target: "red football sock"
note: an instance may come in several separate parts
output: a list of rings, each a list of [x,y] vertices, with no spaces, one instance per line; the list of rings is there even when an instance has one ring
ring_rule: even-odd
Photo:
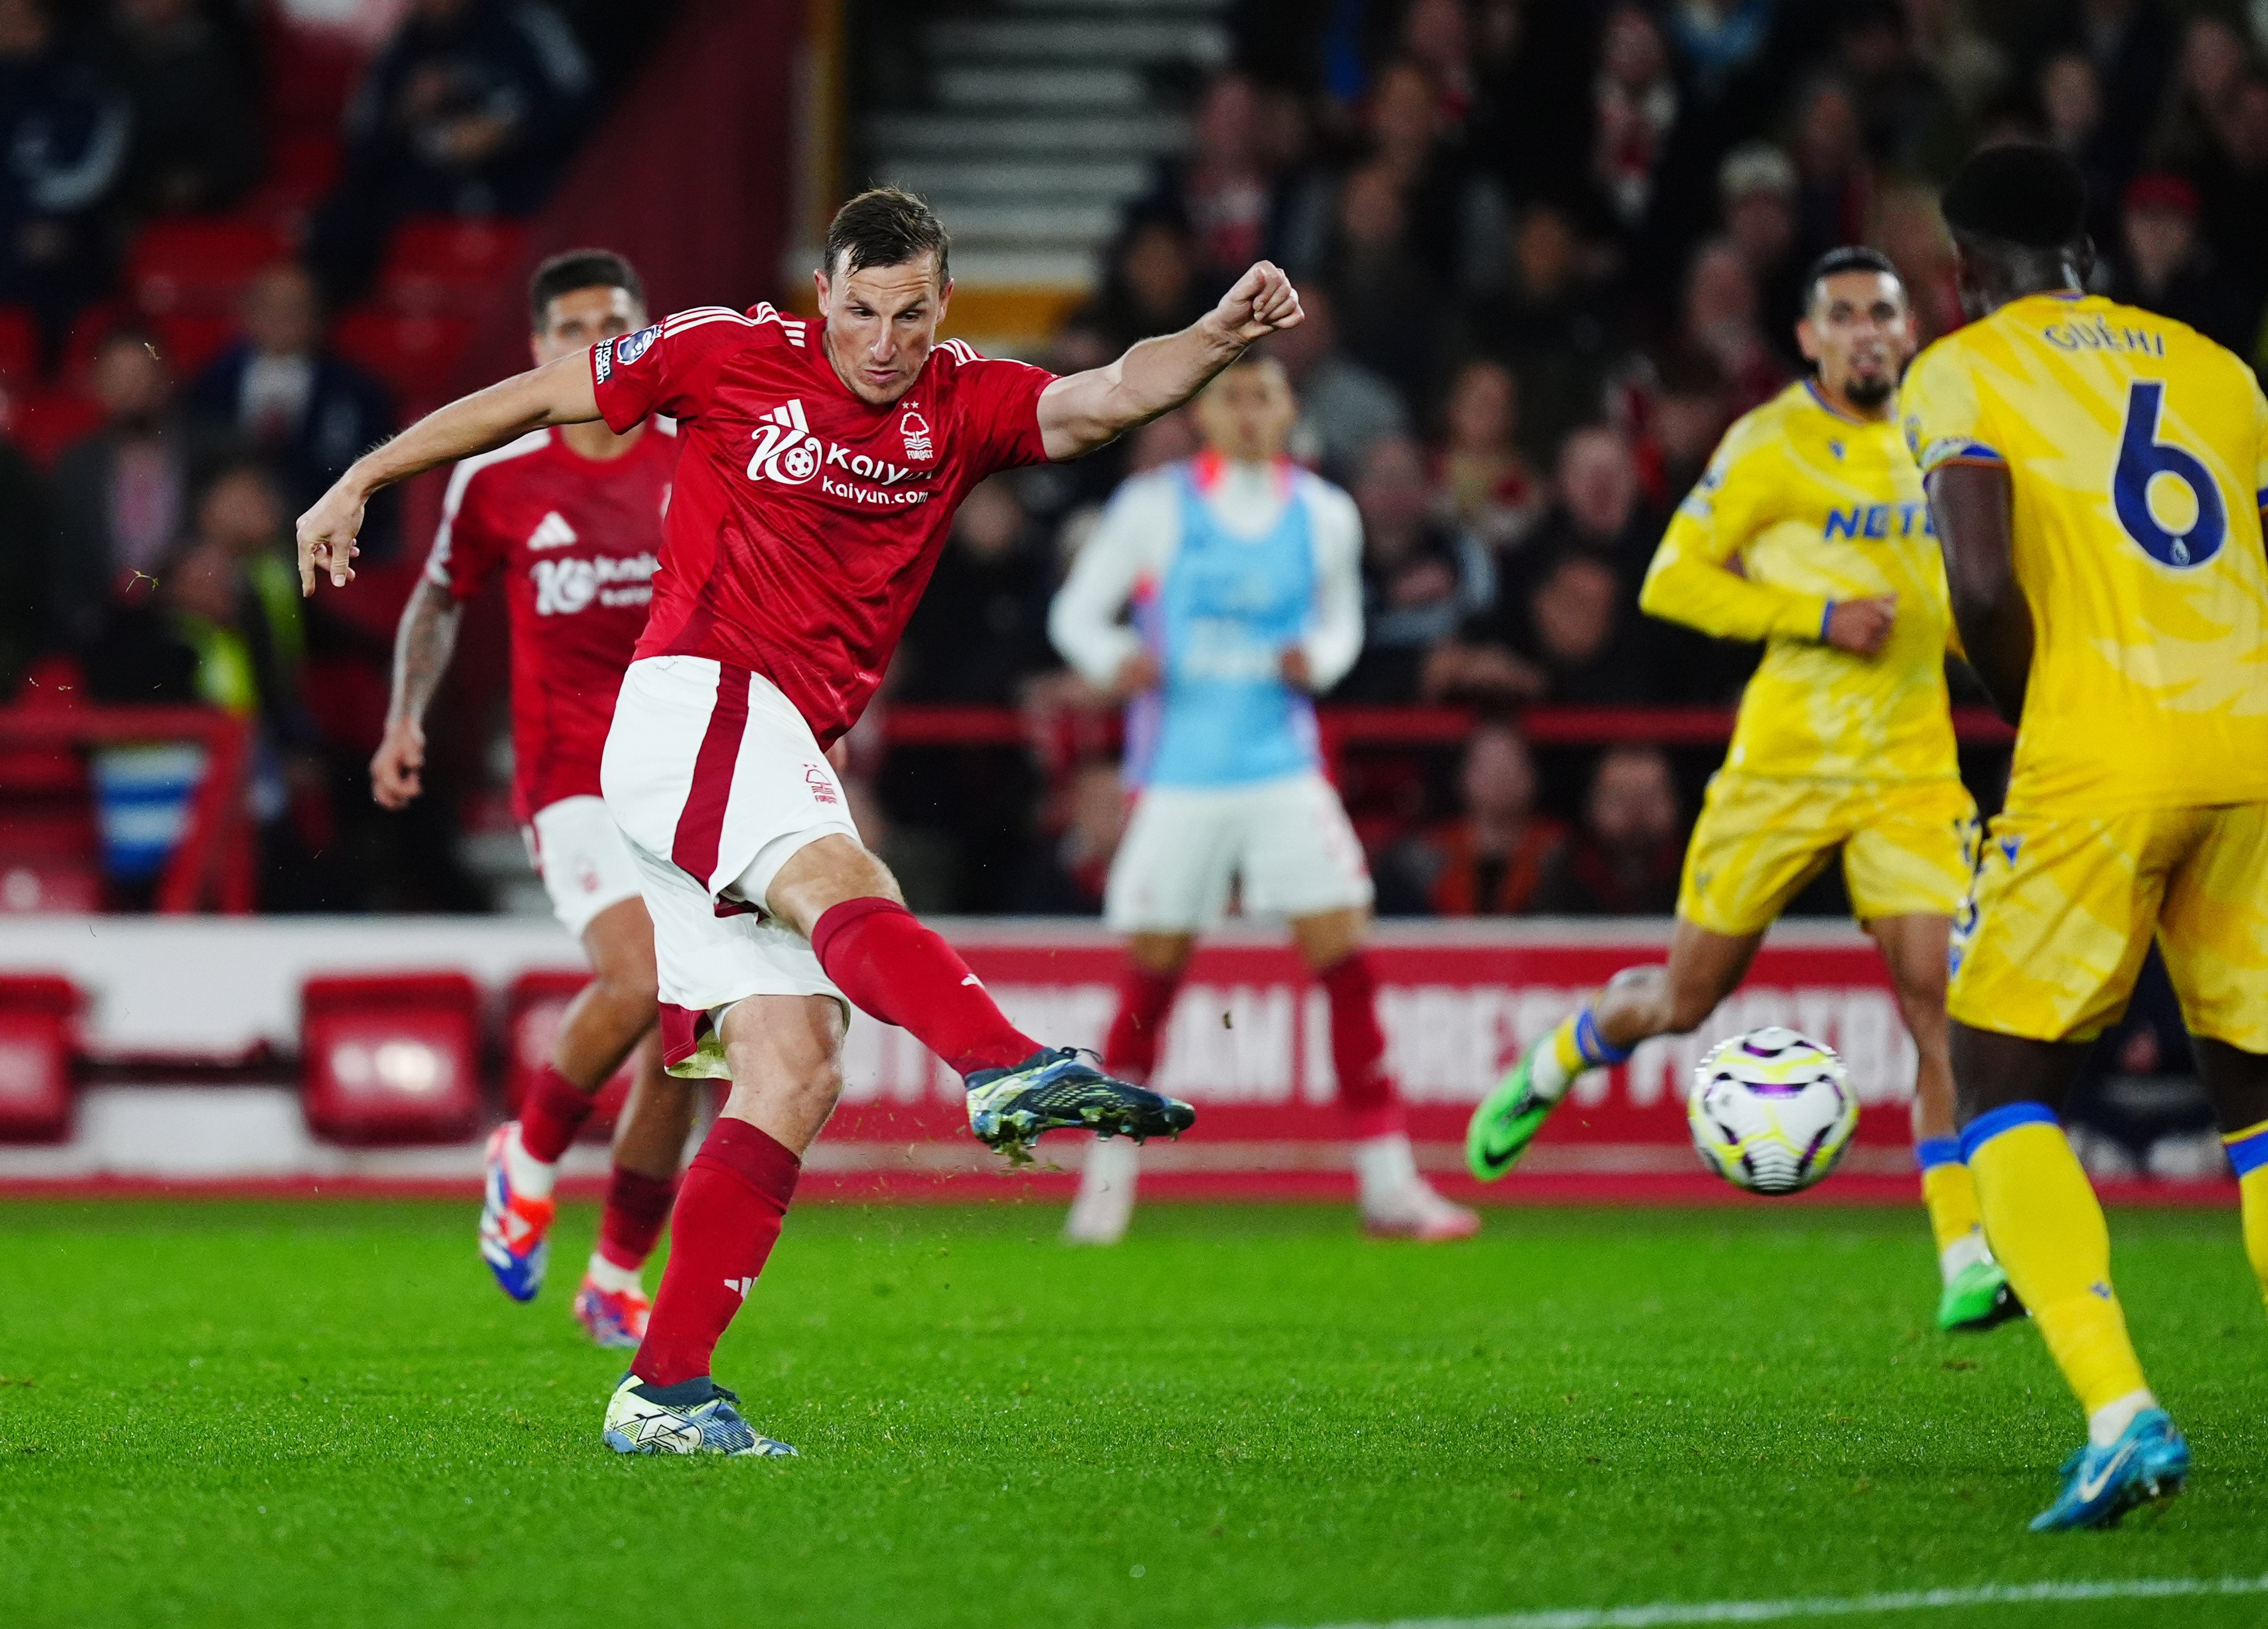
[[[1146,1082],[1154,1071],[1160,1043],[1181,980],[1181,972],[1154,973],[1130,963],[1122,972],[1117,1009],[1105,1042],[1103,1061],[1105,1073],[1139,1084]]]
[[[1043,1049],[1011,1025],[958,955],[935,932],[892,900],[865,896],[839,903],[821,915],[811,934],[812,946],[825,972],[851,1003],[873,1016],[909,1030],[959,1074],[1016,1065]]]
[[[679,1198],[674,1246],[652,1307],[645,1336],[631,1365],[632,1373],[646,1383],[666,1386],[709,1375],[715,1345],[754,1286],[778,1236],[799,1175],[799,1161],[786,1147],[747,1121],[727,1117],[718,1120],[687,1171]]]
[[[679,1186],[677,1179],[654,1177],[616,1164],[612,1169],[600,1227],[597,1254],[614,1265],[631,1272],[640,1269],[650,1256],[667,1220]]]
[[[1327,993],[1329,1006],[1332,1054],[1338,1083],[1338,1102],[1351,1117],[1352,1134],[1359,1140],[1403,1131],[1404,1118],[1395,1083],[1381,1066],[1386,1048],[1385,1036],[1376,1016],[1376,986],[1373,968],[1366,953],[1359,950],[1321,970],[1317,976]]]
[[[595,1102],[595,1095],[578,1089],[555,1069],[546,1065],[525,1094],[519,1110],[521,1147],[532,1157],[547,1164],[557,1162],[590,1117]]]

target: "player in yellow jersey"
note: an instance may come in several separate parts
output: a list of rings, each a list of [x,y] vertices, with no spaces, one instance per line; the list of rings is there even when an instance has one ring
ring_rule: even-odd
[[[2258,503],[2268,481],[2268,402],[2244,362],[2179,322],[2081,293],[2091,257],[2080,172],[2058,149],[2014,145],[1983,151],[1963,166],[1943,197],[1970,324],[1933,346],[1914,365],[1901,402],[1908,439],[1924,471],[1968,656],[2018,732],[2005,811],[1992,821],[1955,934],[1949,999],[1958,1117],[1990,1238],[2088,1416],[2088,1438],[2035,1529],[2106,1525],[2135,1503],[2178,1489],[2190,1464],[2187,1446],[2146,1384],[2110,1279],[2106,1220],[2057,1118],[2089,1042],[2122,1013],[2154,934],[2161,947],[2242,1185],[2245,1235],[2256,1271],[2268,1278],[2268,572]]]
[[[1919,1056],[1914,1126],[1944,1285],[1938,1316],[1945,1329],[1984,1329],[2020,1310],[1988,1249],[1955,1132],[1944,1006],[1948,936],[1966,882],[1976,810],[1959,778],[1943,667],[1951,626],[1943,569],[1919,479],[1896,427],[1894,389],[1915,345],[1909,300],[1889,260],[1868,249],[1841,249],[1814,267],[1798,340],[1817,372],[1735,423],[1672,522],[1647,574],[1640,601],[1646,611],[1722,638],[1765,641],[1767,652],[1743,695],[1736,729],[1689,846],[1668,966],[1629,969],[1534,1046],[1474,1114],[1468,1134],[1469,1166],[1484,1181],[1506,1174],[1577,1075],[1622,1060],[1643,1039],[1693,1029],[1739,984],[1769,925],[1839,851],[1856,914],[1882,950]]]

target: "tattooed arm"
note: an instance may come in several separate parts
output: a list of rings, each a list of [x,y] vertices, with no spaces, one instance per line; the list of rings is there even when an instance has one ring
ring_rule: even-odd
[[[420,794],[424,748],[423,717],[453,653],[460,615],[460,607],[448,588],[422,578],[405,608],[398,630],[394,653],[392,695],[384,737],[371,763],[373,799],[384,807],[400,810]]]

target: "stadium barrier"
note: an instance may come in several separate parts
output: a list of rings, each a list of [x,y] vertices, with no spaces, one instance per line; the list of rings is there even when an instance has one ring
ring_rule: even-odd
[[[407,1184],[466,1192],[478,1171],[480,1124],[503,1112],[504,1083],[541,1055],[540,1005],[561,1002],[581,977],[571,943],[549,921],[484,918],[256,920],[0,918],[0,969],[67,978],[88,997],[75,1123],[65,1142],[0,1148],[0,1183],[14,1187],[136,1184],[350,1188]],[[1700,1172],[1685,1129],[1684,1096],[1694,1061],[1713,1039],[1767,1022],[1788,1022],[1844,1051],[1862,1108],[1858,1139],[1844,1169],[1817,1192],[1830,1199],[1905,1201],[1914,1190],[1907,1124],[1914,1058],[1873,946],[1848,925],[1788,923],[1773,932],[1744,987],[1691,1036],[1648,1043],[1625,1066],[1587,1079],[1513,1178],[1484,1193],[1509,1202],[1562,1198],[1643,1203],[1732,1198],[1733,1190]],[[1146,1155],[1144,1190],[1160,1197],[1321,1198],[1351,1192],[1322,998],[1276,933],[1235,924],[1204,947],[1193,965],[1167,1043],[1159,1082],[1201,1106],[1197,1131]],[[1618,967],[1661,958],[1667,922],[1389,924],[1377,936],[1383,1023],[1422,1165],[1463,1195],[1460,1140],[1469,1108],[1521,1047]],[[968,1138],[959,1082],[905,1033],[856,1016],[849,1034],[844,1102],[808,1163],[807,1189],[817,1197],[1053,1198],[1066,1190],[1085,1150],[1077,1139],[1049,1139],[1038,1169],[1013,1173]],[[1099,1046],[1112,1012],[1121,952],[1096,925],[1029,920],[941,925],[1009,1012],[1031,1032],[1059,1043]],[[604,1147],[585,1143],[569,1153],[571,1180],[603,1172]],[[2228,1183],[2134,1191],[2225,1203]],[[340,1047],[361,1050],[341,1080]],[[480,1091],[468,1123],[464,1090]]]

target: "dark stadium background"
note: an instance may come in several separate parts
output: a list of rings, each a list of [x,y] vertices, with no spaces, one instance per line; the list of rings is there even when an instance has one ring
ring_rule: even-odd
[[[2260,354],[2268,269],[2268,8],[2128,0],[1736,0],[1663,7],[1572,0],[1160,0],[1123,4],[968,0],[0,0],[0,905],[11,911],[541,912],[509,810],[502,606],[483,604],[435,713],[429,794],[403,816],[372,806],[364,768],[382,721],[391,627],[432,534],[432,477],[377,515],[357,589],[302,605],[284,580],[292,517],[359,446],[522,359],[525,273],[546,252],[600,242],[637,259],[657,305],[808,303],[811,244],[836,201],[873,179],[924,191],[955,232],[953,333],[1068,369],[1190,320],[1255,254],[1291,269],[1314,316],[1279,349],[1307,400],[1300,448],[1365,509],[1369,644],[1326,708],[1334,759],[1392,916],[1659,915],[1751,655],[1640,618],[1636,587],[1655,538],[1727,423],[1797,376],[1792,328],[1802,266],[1837,243],[1874,242],[1901,266],[1928,339],[1959,321],[1935,188],[1979,143],[2043,138],[2071,151],[2092,181],[2100,290],[2189,321],[2249,357]],[[884,696],[850,743],[858,817],[923,911],[1093,916],[1119,814],[1113,716],[1047,646],[1046,600],[1116,481],[1192,445],[1172,419],[1083,464],[1005,478],[968,506]],[[2180,1025],[2154,985],[2103,1050],[2113,1162],[2189,1116]],[[240,422],[233,371],[277,335],[317,359],[313,402],[300,424]],[[1966,776],[1987,810],[1997,804],[2007,737],[1957,673]],[[200,741],[196,755],[125,774],[121,747],[159,732]],[[1645,796],[1591,797],[1608,753],[1643,758]],[[1844,911],[1831,872],[1798,910]]]

